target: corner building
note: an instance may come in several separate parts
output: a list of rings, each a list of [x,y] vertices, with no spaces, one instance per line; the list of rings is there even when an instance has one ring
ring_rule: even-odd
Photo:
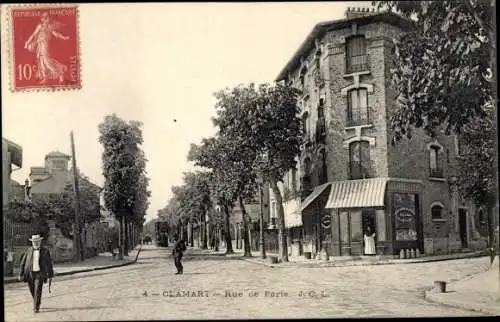
[[[412,139],[391,145],[390,119],[396,109],[396,94],[391,85],[393,37],[413,27],[410,21],[394,13],[370,11],[366,9],[347,9],[345,19],[318,23],[278,76],[276,81],[283,81],[301,90],[300,102],[305,136],[302,152],[298,159],[297,167],[287,174],[281,187],[283,198],[290,256],[317,255],[322,249],[332,256],[350,256],[365,255],[363,234],[369,225],[375,233],[377,255],[387,255],[391,257],[409,257],[485,248],[487,243],[486,209],[470,200],[461,199],[456,185],[458,164],[462,147],[457,136],[442,136],[432,139],[419,130],[415,130]],[[274,198],[271,191],[271,207]]]

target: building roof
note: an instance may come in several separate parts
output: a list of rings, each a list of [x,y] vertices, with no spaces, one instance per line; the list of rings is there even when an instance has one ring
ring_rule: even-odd
[[[20,169],[22,166],[22,154],[23,150],[21,146],[3,137],[2,136],[2,141],[7,145],[8,149],[8,150],[11,154],[11,163],[19,167]]]
[[[279,74],[276,80],[277,82],[284,80],[290,72],[294,70],[300,66],[301,57],[306,56],[315,45],[315,40],[323,36],[326,32],[341,29],[347,28],[354,22],[360,25],[368,24],[376,22],[386,22],[390,24],[399,26],[403,28],[408,28],[412,26],[412,21],[397,14],[385,11],[387,12],[376,13],[360,17],[348,19],[343,19],[321,22],[316,25],[292,57]]]
[[[63,157],[68,159],[72,158],[70,156],[61,152],[57,151],[55,151],[48,153],[45,157],[46,159],[50,157]]]
[[[66,186],[69,181],[70,183],[70,177],[68,172],[62,171],[53,172],[46,180],[39,181],[37,182],[33,182],[31,188],[31,194],[56,194],[63,193]]]

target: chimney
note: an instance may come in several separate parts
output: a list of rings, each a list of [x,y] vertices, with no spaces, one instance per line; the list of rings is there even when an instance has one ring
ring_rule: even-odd
[[[377,13],[374,8],[369,9],[371,8],[351,7],[347,7],[346,11],[345,12],[345,18],[348,19],[352,19],[365,16],[372,15]]]

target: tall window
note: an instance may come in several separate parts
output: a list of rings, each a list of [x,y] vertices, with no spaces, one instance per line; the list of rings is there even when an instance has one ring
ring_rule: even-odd
[[[347,53],[346,54],[346,59],[347,73],[352,73],[357,72],[364,71],[368,69],[368,62],[366,52],[366,41],[364,36],[355,36],[348,39],[346,49]]]
[[[303,114],[302,118],[303,126],[303,134],[305,138],[308,134],[308,127],[309,115],[307,111]]]
[[[440,148],[437,146],[431,146],[430,149],[429,154],[430,158],[429,161],[430,173],[430,177],[439,178],[443,178],[443,173],[441,165],[440,167],[439,152]]]
[[[360,89],[355,89],[348,92],[347,125],[349,126],[364,125],[370,123],[368,107],[368,92],[366,88],[358,88]]]
[[[349,148],[350,156],[350,162],[349,166],[350,170],[350,179],[360,179],[369,178],[371,173],[371,169],[370,152],[369,142],[365,141],[357,141],[350,144]]]
[[[322,149],[320,153],[321,161],[321,170],[319,183],[322,184],[328,182],[327,175],[327,167],[326,150],[324,149]]]

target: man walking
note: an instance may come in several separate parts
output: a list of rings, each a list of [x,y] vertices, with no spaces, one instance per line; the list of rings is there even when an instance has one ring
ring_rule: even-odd
[[[34,312],[38,313],[40,308],[42,293],[43,283],[46,283],[49,279],[49,286],[54,274],[52,259],[49,250],[45,247],[41,246],[41,242],[43,238],[39,235],[33,235],[31,239],[28,239],[32,242],[32,246],[28,248],[21,258],[20,273],[19,280],[28,283],[29,289],[34,301]]]
[[[186,250],[186,246],[183,240],[179,239],[177,235],[174,236],[175,243],[173,247],[172,256],[174,257],[174,261],[177,271],[178,272],[174,274],[183,274],[183,266],[181,262],[182,256],[183,256],[183,252]]]

